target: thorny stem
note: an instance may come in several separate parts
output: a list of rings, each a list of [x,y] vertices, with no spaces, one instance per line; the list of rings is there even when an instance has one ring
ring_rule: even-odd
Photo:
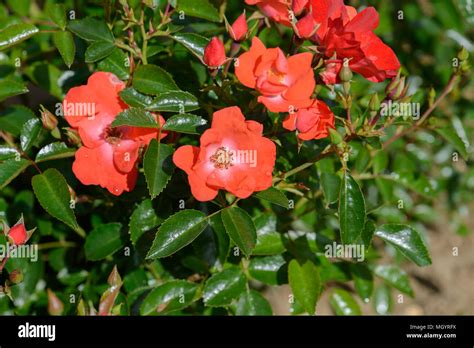
[[[383,149],[384,149],[397,140],[423,125],[423,124],[430,116],[443,99],[452,91],[458,79],[458,75],[455,73],[453,73],[450,78],[446,86],[440,95],[431,106],[427,109],[419,120],[410,127],[396,134],[386,141],[383,145]]]

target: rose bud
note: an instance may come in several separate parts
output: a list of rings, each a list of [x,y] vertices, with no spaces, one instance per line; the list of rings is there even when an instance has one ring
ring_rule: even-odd
[[[217,37],[213,37],[205,49],[204,54],[203,60],[205,64],[211,68],[217,68],[223,65],[226,61],[226,57],[224,45],[222,41]]]
[[[229,34],[234,41],[241,41],[245,39],[247,35],[248,29],[245,12],[239,16],[231,26],[227,24]]]
[[[19,222],[11,228],[8,234],[9,239],[16,245],[20,245],[25,243],[28,238],[28,236],[22,217]]]
[[[319,26],[317,22],[315,20],[312,14],[308,14],[305,16],[296,23],[296,28],[298,37],[305,39],[310,38],[315,35],[317,31]]]
[[[48,110],[41,105],[41,116],[43,128],[49,131],[53,131],[57,126],[58,125],[58,121],[55,115],[54,115]]]

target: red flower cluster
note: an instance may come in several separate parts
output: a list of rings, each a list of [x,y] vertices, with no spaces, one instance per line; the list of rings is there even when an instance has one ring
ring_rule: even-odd
[[[119,195],[126,191],[131,191],[134,187],[137,179],[138,171],[136,167],[140,148],[144,147],[154,138],[158,138],[159,131],[155,129],[123,126],[114,128],[111,125],[117,115],[129,107],[119,98],[119,92],[126,86],[114,74],[102,72],[96,72],[88,80],[87,85],[72,88],[67,94],[63,103],[63,109],[65,117],[69,124],[78,131],[83,144],[76,153],[72,169],[76,177],[85,185],[99,185],[115,195]],[[164,119],[156,114],[156,118],[160,125],[164,124]],[[160,134],[160,139],[166,136],[164,132]]]

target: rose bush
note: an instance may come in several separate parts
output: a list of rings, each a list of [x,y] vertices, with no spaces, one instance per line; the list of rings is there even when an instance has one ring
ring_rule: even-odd
[[[316,314],[318,301],[324,296],[335,314],[362,314],[361,306],[369,302],[378,314],[390,313],[395,305],[392,297],[414,296],[409,275],[403,270],[406,263],[433,268],[428,230],[436,223],[438,201],[448,202],[446,212],[452,219],[451,231],[465,233],[474,176],[469,138],[472,133],[472,82],[469,78],[469,48],[460,47],[469,40],[453,35],[440,50],[430,44],[443,37],[443,25],[463,33],[471,15],[449,1],[434,5],[438,13],[426,22],[418,19],[428,9],[390,3],[332,0],[187,0],[129,1],[120,0],[101,2],[8,1],[0,7],[0,192],[1,245],[8,248],[21,245],[40,252],[37,259],[0,254],[0,314],[123,315],[204,314],[270,315],[276,307],[267,298],[267,288],[288,285],[292,295],[281,298],[293,314]]]

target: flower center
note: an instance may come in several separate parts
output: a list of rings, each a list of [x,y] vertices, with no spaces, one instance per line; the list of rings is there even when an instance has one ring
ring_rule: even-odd
[[[123,136],[123,133],[121,129],[119,128],[107,127],[104,131],[104,137],[107,142],[111,144],[116,144],[120,142]]]
[[[210,157],[210,161],[213,163],[215,168],[220,169],[229,169],[229,167],[233,166],[234,153],[227,148],[225,147],[219,147],[215,153]]]
[[[278,71],[274,68],[271,68],[268,72],[269,79],[270,78],[274,78],[280,82],[283,82],[285,78],[285,74]]]

